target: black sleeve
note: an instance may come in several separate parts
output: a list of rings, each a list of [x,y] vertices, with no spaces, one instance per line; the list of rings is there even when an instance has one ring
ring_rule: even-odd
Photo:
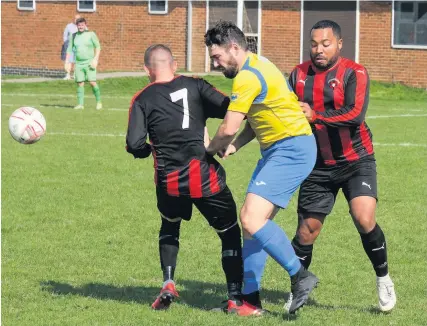
[[[369,87],[370,81],[366,69],[359,69],[357,70],[352,70],[348,78],[345,88],[345,104],[343,107],[336,110],[329,110],[322,112],[316,112],[313,118],[312,123],[325,125],[333,127],[337,127],[358,126],[364,121],[369,101]]]
[[[288,80],[289,84],[289,85],[291,88],[291,90],[295,92],[295,88],[297,75],[297,69],[299,68],[295,68],[291,73]]]
[[[126,150],[136,158],[145,158],[149,156],[151,152],[151,145],[146,143],[147,137],[147,120],[145,112],[143,107],[137,100],[132,103],[129,114],[129,118],[127,134],[126,139]]]
[[[219,118],[223,119],[227,111],[230,101],[229,97],[224,94],[218,90],[209,83],[203,79],[198,79],[198,88],[203,100],[203,107],[205,114],[207,118],[211,117],[212,118]]]

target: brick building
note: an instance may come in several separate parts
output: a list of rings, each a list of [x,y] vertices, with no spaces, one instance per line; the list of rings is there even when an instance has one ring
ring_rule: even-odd
[[[212,1],[99,1],[74,0],[62,1],[20,0],[2,0],[2,73],[48,74],[62,74],[63,63],[60,59],[63,29],[78,11],[88,20],[88,26],[98,34],[102,47],[99,71],[137,71],[142,69],[143,53],[146,47],[153,43],[164,43],[170,45],[181,68],[197,72],[211,70],[203,40],[206,29],[219,19],[233,20],[244,30],[252,49],[273,61],[282,71],[289,72],[295,65],[308,58],[309,36],[310,27],[319,19],[334,19],[342,26],[344,41],[344,55],[357,61],[366,66],[373,80],[398,82],[427,89],[427,1]]]

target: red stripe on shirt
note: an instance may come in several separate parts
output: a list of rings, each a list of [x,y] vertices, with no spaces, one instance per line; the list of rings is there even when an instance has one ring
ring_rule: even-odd
[[[346,128],[339,128],[339,132],[343,153],[343,154],[348,161],[354,161],[359,159],[359,155],[354,151],[353,144],[351,139],[350,132],[349,128],[345,127]]]
[[[353,161],[359,159],[359,155],[355,151],[353,147],[353,143],[351,139],[349,127],[343,127],[339,129],[340,140],[342,146],[343,154],[348,161]],[[345,65],[340,64],[337,68],[336,76],[335,78],[339,81],[334,89],[334,107],[336,110],[341,108],[344,104],[344,96],[343,79],[346,69]]]
[[[218,192],[219,192],[220,188],[218,182],[218,176],[214,165],[212,164],[211,163],[209,171],[210,187],[211,193],[214,194]]]
[[[198,198],[202,197],[202,181],[201,172],[200,161],[193,159],[189,164],[189,184],[190,196],[193,198]]]
[[[315,124],[317,138],[319,143],[319,148],[322,156],[326,165],[335,165],[336,163],[333,157],[331,146],[327,129],[327,127],[323,125],[319,125]],[[323,91],[325,86],[325,82],[326,74],[316,74],[314,78],[313,93],[313,110],[320,112],[325,112],[324,101],[324,95]]]
[[[305,83],[298,81],[303,80],[303,82],[306,78],[306,74],[300,69],[298,69],[295,83],[296,83],[295,88],[295,92],[299,100],[302,101],[304,100],[304,89]]]
[[[368,154],[373,154],[374,151],[373,148],[372,140],[366,127],[366,125],[364,121],[360,126],[360,134],[363,146],[364,146]]]
[[[321,117],[323,116],[317,117],[326,122],[333,122],[350,121],[354,119],[361,114],[365,103],[366,90],[368,78],[367,77],[367,73],[365,69],[352,68],[356,76],[356,83],[354,107],[353,109],[346,113],[341,115],[330,117]]]

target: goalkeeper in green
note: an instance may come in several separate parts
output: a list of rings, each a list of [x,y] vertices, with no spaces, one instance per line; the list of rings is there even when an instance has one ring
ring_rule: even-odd
[[[64,69],[68,72],[71,70],[71,64],[69,60],[74,50],[75,56],[75,80],[78,85],[77,90],[78,105],[73,109],[84,109],[84,82],[89,81],[96,99],[96,109],[98,110],[102,109],[100,90],[96,82],[96,71],[101,49],[99,41],[96,35],[93,31],[88,31],[86,25],[86,21],[83,17],[76,20],[77,30],[79,31],[71,36],[67,52]]]

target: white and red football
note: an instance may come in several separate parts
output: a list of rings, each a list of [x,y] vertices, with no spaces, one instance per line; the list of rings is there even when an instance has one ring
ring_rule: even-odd
[[[36,109],[32,107],[21,107],[13,112],[9,119],[9,131],[11,135],[14,139],[20,143],[25,144],[32,144],[38,141],[46,132],[46,121],[44,117],[41,112]]]

